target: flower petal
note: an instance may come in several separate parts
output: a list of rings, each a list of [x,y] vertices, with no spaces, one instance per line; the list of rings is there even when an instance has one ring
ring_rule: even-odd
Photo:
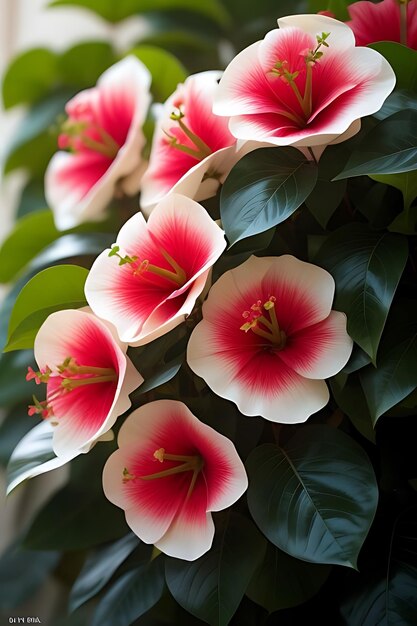
[[[290,339],[285,347],[280,353],[280,358],[290,367],[301,375],[313,379],[322,379],[331,377],[340,371],[346,364],[352,352],[353,343],[346,331],[346,316],[342,313],[335,311],[331,311],[330,315],[324,320],[313,325],[297,331]]]

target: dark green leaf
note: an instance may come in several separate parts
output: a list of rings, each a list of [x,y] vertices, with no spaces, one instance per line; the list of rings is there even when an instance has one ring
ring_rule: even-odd
[[[93,86],[96,82],[99,76],[109,67],[117,61],[114,51],[109,43],[96,41],[97,42],[85,42],[77,45],[65,51],[58,59],[58,66],[61,80],[66,84],[73,85],[78,88],[87,88]]]
[[[371,358],[375,362],[380,339],[392,301],[408,257],[408,247],[406,238],[395,234],[370,231],[365,225],[353,223],[344,226],[332,233],[320,249],[315,261],[331,273],[336,282],[336,296],[334,308],[346,313],[348,333]]]
[[[377,368],[370,366],[360,372],[360,377],[372,418],[375,424],[379,417],[406,397],[417,387],[417,306],[415,301],[400,301],[403,306],[399,304],[390,316],[381,343]]]
[[[249,478],[248,501],[250,511],[259,527],[272,543],[292,556],[314,563],[338,564],[356,568],[357,556],[370,527],[376,510],[378,491],[373,469],[364,451],[350,437],[331,427],[319,425],[304,426],[283,446],[266,444],[254,449],[246,461]]]
[[[338,180],[360,175],[383,174],[394,174],[411,171],[417,168],[417,111],[408,109],[394,114],[380,122],[364,136],[351,155],[345,167],[333,180]]]
[[[396,75],[396,88],[409,90],[417,94],[417,51],[399,43],[389,41],[370,43],[370,47],[381,53],[388,61],[392,67]]]
[[[170,591],[178,603],[193,615],[213,626],[226,626],[235,612],[256,569],[261,563],[265,549],[265,541],[248,518],[232,513],[222,528],[216,527],[214,542],[211,550],[195,561],[188,562],[170,558],[166,562],[166,580]]]
[[[3,85],[2,89],[3,97],[3,101],[6,109],[10,108],[18,104],[31,104],[41,99],[54,85],[58,78],[57,63],[57,55],[50,50],[42,48],[34,48],[15,57],[8,67],[3,79]]]
[[[78,550],[88,548],[110,540],[117,539],[126,534],[128,530],[123,512],[106,500],[102,493],[90,493],[82,491],[70,485],[53,496],[36,517],[24,541],[24,545],[28,548],[46,550]],[[88,475],[84,480],[88,479]]]
[[[357,430],[367,439],[375,444],[376,442],[374,429],[366,399],[362,386],[356,376],[350,376],[341,384],[341,373],[330,380],[330,384],[333,395],[339,407],[349,418]]]
[[[88,273],[86,269],[73,265],[61,265],[44,270],[35,276],[25,285],[17,298],[10,318],[8,340],[5,351],[32,347],[35,336],[41,325],[52,312],[64,309],[81,307],[86,305],[84,290],[84,284]]]
[[[385,184],[390,185],[400,190],[403,195],[405,211],[408,211],[413,201],[417,196],[417,170],[406,172],[396,174],[389,174],[371,175],[371,178],[376,181]],[[414,230],[415,224],[412,224],[413,229],[410,234],[414,234]]]
[[[133,49],[131,52],[143,62],[149,70],[152,76],[152,83],[151,88],[154,98],[158,102],[164,102],[175,90],[178,84],[184,82],[187,72],[181,63],[172,54],[156,46],[142,45]]]
[[[105,19],[111,22],[117,22],[137,13],[160,10],[188,10],[200,13],[220,23],[227,21],[227,14],[219,0],[206,0],[198,4],[193,0],[123,0],[123,2],[114,2],[114,0],[54,0],[48,4],[52,7],[59,6],[70,5],[83,7],[93,11]]]
[[[0,464],[6,466],[14,449],[22,438],[34,425],[34,417],[27,414],[27,404],[20,404],[8,411],[0,425]]]
[[[19,609],[24,601],[30,597],[42,584],[49,573],[53,569],[57,563],[60,555],[56,552],[47,552],[26,550],[18,545],[13,545],[3,554],[0,560],[0,609],[4,610]]]
[[[58,118],[64,111],[64,106],[72,93],[60,93],[40,102],[30,109],[18,127],[11,144],[7,148],[4,168],[6,173],[20,167],[26,168],[34,175],[39,177],[43,176],[44,171],[49,160],[57,148],[55,127]]]
[[[184,355],[182,354],[171,361],[161,366],[158,370],[156,374],[146,379],[138,389],[135,396],[143,394],[169,381],[178,373],[184,361]]]
[[[139,543],[139,539],[134,533],[130,533],[117,541],[98,550],[88,557],[71,590],[69,601],[69,605],[70,611],[74,611],[79,607],[97,594],[108,582],[119,567],[137,546]]]
[[[28,365],[33,362],[33,355],[32,351],[23,350],[18,352],[9,354],[0,354],[0,406],[5,407],[12,406],[18,402],[22,402],[25,398],[29,399],[35,391],[36,387],[32,381],[28,383],[25,379],[27,372]]]
[[[247,593],[249,598],[266,609],[270,613],[279,610],[296,606],[308,600],[317,593],[326,580],[331,570],[330,566],[313,564],[293,558],[272,545],[268,543],[267,549],[264,560],[260,568],[256,570],[248,588]]]
[[[14,228],[2,245],[0,249],[0,282],[6,283],[13,279],[20,270],[38,253],[45,247],[57,238],[59,234],[54,224],[53,216],[50,210],[43,210],[28,214],[22,218],[15,224]]]
[[[7,468],[7,492],[8,494],[26,479],[31,478],[64,465],[66,461],[55,456],[52,446],[52,431],[50,425],[46,422],[42,422],[33,428],[21,439],[11,455]]]
[[[400,515],[393,528],[387,572],[379,578],[375,576],[369,580],[360,577],[353,593],[342,606],[342,613],[346,626],[405,626],[417,623],[417,596],[415,592],[417,576],[417,557],[416,540],[417,522],[416,509],[413,508]]]
[[[307,160],[301,152],[293,148],[263,148],[252,152],[241,159],[231,171],[223,186],[220,199],[220,210],[223,227],[231,245],[244,238],[263,232],[284,221],[300,206],[312,191],[317,179],[317,165]]]
[[[160,556],[149,563],[124,574],[114,583],[99,603],[92,619],[91,626],[126,626],[132,623],[156,604],[161,597],[165,586],[164,575],[164,557]]]
[[[388,97],[379,111],[374,114],[374,117],[379,120],[384,119],[396,113],[405,109],[417,109],[417,96],[411,92],[407,90],[395,89]]]
[[[16,213],[16,218],[20,218],[32,212],[42,210],[48,205],[45,198],[43,181],[32,179],[23,187],[20,198],[19,204]]]

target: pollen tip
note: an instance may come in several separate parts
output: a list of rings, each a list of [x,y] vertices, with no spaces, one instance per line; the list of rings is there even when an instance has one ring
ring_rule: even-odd
[[[159,449],[155,451],[153,455],[155,459],[162,463],[164,461],[165,449],[163,448],[159,448]]]

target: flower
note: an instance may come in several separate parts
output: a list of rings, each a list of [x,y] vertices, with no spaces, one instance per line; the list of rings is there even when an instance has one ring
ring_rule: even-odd
[[[188,77],[161,107],[155,130],[148,169],[143,177],[141,187],[141,208],[147,215],[151,208],[170,191],[180,193],[199,201],[215,195],[220,184],[238,159],[236,152],[236,140],[228,129],[228,119],[215,116],[212,112],[213,97],[218,87],[218,81],[222,72],[206,71]]]
[[[45,190],[46,198],[53,212],[57,227],[62,230],[71,228],[82,222],[102,219],[105,208],[115,193],[135,194],[139,189],[143,166],[141,154],[145,141],[142,127],[150,101],[149,91],[151,76],[145,66],[136,57],[128,56],[105,71],[99,79],[96,87],[82,91],[69,101],[66,106],[67,120],[63,123],[59,141],[60,151],[53,156],[48,166],[45,177]]]
[[[221,254],[226,244],[223,232],[209,216],[203,207],[189,198],[173,193],[160,202],[151,214],[147,223],[140,212],[128,220],[119,232],[116,243],[111,250],[107,249],[96,259],[87,278],[85,289],[87,300],[95,314],[114,323],[121,339],[131,345],[138,346],[149,342],[179,325],[192,310],[197,298],[204,289],[211,267]]]
[[[203,319],[194,329],[188,344],[187,361],[193,371],[203,378],[215,393],[234,402],[243,414],[253,416],[260,415],[271,421],[285,423],[303,422],[313,413],[325,406],[329,398],[328,388],[323,379],[333,376],[346,364],[352,349],[352,341],[346,331],[346,315],[331,309],[334,292],[334,280],[328,272],[317,266],[301,261],[290,255],[278,257],[251,258],[238,267],[222,275],[212,288],[203,307]]]
[[[37,384],[46,383],[46,400],[40,402],[34,395],[33,404],[29,408],[29,415],[39,414],[53,426],[53,450],[58,457],[72,458],[78,454],[88,452],[94,443],[108,432],[115,422],[117,417],[128,409],[131,405],[128,395],[142,383],[143,379],[125,354],[126,348],[117,338],[113,329],[85,310],[63,310],[51,314],[40,327],[35,340],[34,351],[39,371],[28,368],[27,380],[34,379]]]
[[[386,60],[376,51],[366,48],[356,48],[353,33],[345,24],[324,15],[297,15],[278,19],[279,28],[267,33],[264,39],[251,45],[236,56],[225,70],[215,97],[213,110],[216,115],[230,116],[229,129],[237,139],[255,140],[275,145],[314,146],[330,143],[345,132],[345,140],[360,129],[359,118],[378,111],[395,85],[395,74]]]
[[[417,0],[406,2],[399,0],[383,0],[377,4],[367,1],[355,2],[347,7],[351,20],[347,23],[353,31],[358,45],[363,46],[373,42],[382,41],[392,41],[402,43],[413,49],[417,49]],[[400,12],[404,10],[404,21]],[[400,26],[403,20],[404,28]]]
[[[171,400],[159,400],[141,407],[133,412],[127,419],[120,430],[118,440],[119,449],[110,456],[103,470],[103,486],[106,497],[114,504],[125,510],[127,524],[144,542],[153,544],[163,552],[171,556],[187,560],[195,560],[210,549],[214,534],[214,526],[210,512],[221,510],[233,504],[247,490],[247,479],[244,467],[231,441],[197,419],[182,402]]]

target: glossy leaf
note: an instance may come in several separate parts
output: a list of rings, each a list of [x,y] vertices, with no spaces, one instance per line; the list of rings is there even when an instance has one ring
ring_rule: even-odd
[[[101,548],[88,557],[71,590],[69,601],[69,605],[70,611],[74,611],[83,604],[98,594],[101,590],[109,581],[119,567],[139,544],[139,539],[134,533],[130,533],[117,541]]]
[[[79,550],[98,545],[103,542],[117,539],[125,535],[128,531],[123,512],[106,500],[103,494],[99,492],[91,492],[69,485],[54,495],[35,518],[24,540],[24,545],[30,549],[53,550]]]
[[[378,359],[377,368],[370,366],[360,372],[360,377],[372,418],[375,424],[379,417],[406,397],[417,387],[417,307],[415,301],[400,301],[400,305],[391,313],[381,344]]]
[[[371,178],[375,181],[390,185],[400,190],[403,195],[405,211],[409,209],[413,201],[417,196],[417,171],[413,169],[413,171],[396,174],[376,175],[371,175]],[[414,234],[414,229],[413,231],[408,234]]]
[[[7,549],[0,559],[0,609],[6,611],[12,609],[19,609],[22,605],[42,584],[47,576],[56,565],[59,559],[59,553],[55,552],[32,551],[24,549],[17,544]]]
[[[3,79],[2,94],[5,108],[7,109],[19,104],[31,104],[41,99],[53,86],[58,77],[57,64],[57,55],[50,50],[43,48],[34,48],[15,57],[8,67]]]
[[[305,602],[316,594],[325,582],[331,570],[331,566],[311,564],[294,558],[268,543],[267,550],[261,567],[256,570],[247,590],[248,597],[271,613],[275,611],[293,607]]]
[[[352,439],[343,433],[331,427],[319,425],[304,426],[284,445],[265,444],[254,449],[247,459],[246,465],[249,476],[248,503],[251,514],[261,530],[273,544],[292,556],[314,563],[337,564],[355,568],[358,554],[371,525],[376,509],[378,494],[376,480],[368,458],[360,446]]]
[[[5,415],[0,425],[0,465],[6,466],[10,459],[12,453],[21,439],[33,428],[34,422],[33,417],[27,414],[27,404],[19,404],[6,411],[3,410]]]
[[[380,339],[392,301],[408,257],[408,246],[405,237],[391,233],[381,233],[372,231],[362,224],[350,223],[333,232],[320,249],[314,261],[329,271],[335,280],[336,286],[334,309],[345,312],[347,316],[347,330],[356,343],[375,361]]]
[[[226,626],[235,612],[256,569],[262,561],[265,549],[265,541],[249,519],[232,513],[221,528],[217,526],[213,545],[210,551],[195,561],[188,562],[170,558],[166,560],[166,579],[169,590],[179,604],[193,615],[213,626]]]
[[[374,444],[376,443],[375,433],[366,398],[362,387],[356,375],[348,377],[344,384],[340,384],[340,375],[333,377],[330,381],[331,389],[335,400],[340,408],[349,418],[354,426],[359,432],[363,436]]]
[[[396,88],[388,97],[379,111],[374,114],[374,117],[379,120],[384,119],[396,113],[405,109],[413,109],[417,110],[417,102],[416,95],[405,89],[400,89]],[[408,71],[406,75],[410,75]]]
[[[175,56],[164,50],[155,46],[145,45],[140,45],[130,52],[146,65],[152,75],[152,81],[151,88],[154,98],[157,102],[164,102],[175,90],[178,84],[183,82],[187,76],[187,71]]]
[[[17,273],[39,252],[58,237],[59,233],[55,227],[52,213],[48,210],[42,210],[27,215],[18,221],[9,235],[0,248],[0,282],[6,283],[13,279]]]
[[[383,120],[367,133],[356,147],[346,164],[344,169],[333,179],[337,180],[365,174],[395,174],[412,171],[417,168],[417,110],[406,110],[398,112]]]
[[[32,347],[34,339],[39,328],[43,322],[52,312],[64,309],[77,308],[87,305],[84,293],[84,284],[88,274],[87,270],[78,266],[66,265],[61,265],[44,270],[35,276],[25,285],[17,298],[10,318],[8,340],[5,351]]]
[[[123,2],[114,2],[114,0],[54,0],[48,4],[52,7],[68,5],[84,7],[96,13],[105,19],[111,22],[118,22],[132,15],[149,11],[164,10],[188,10],[200,13],[216,21],[222,23],[227,20],[227,15],[221,3],[217,0],[206,0],[201,3],[195,3],[194,0],[123,0]]]
[[[111,587],[98,604],[91,622],[91,626],[125,626],[132,623],[156,604],[161,597],[165,586],[163,557],[159,555],[156,559],[145,565],[123,574]]]
[[[25,480],[55,469],[64,465],[67,461],[61,458],[57,458],[52,447],[52,429],[49,423],[44,421],[34,427],[23,437],[14,450],[10,458],[7,468],[7,492],[8,494]]]
[[[300,151],[293,148],[264,148],[252,152],[241,159],[231,171],[223,186],[220,199],[220,209],[222,224],[231,245],[244,238],[263,232],[287,219],[307,198],[313,189],[317,179],[317,165],[307,160]]]
[[[388,41],[371,43],[369,47],[379,52],[385,57],[392,67],[396,75],[396,89],[405,89],[417,93],[417,51],[399,43]]]
[[[184,361],[184,355],[182,354],[171,361],[159,367],[157,372],[153,376],[146,378],[144,383],[142,383],[135,394],[136,397],[152,390],[174,378],[180,369]]]

